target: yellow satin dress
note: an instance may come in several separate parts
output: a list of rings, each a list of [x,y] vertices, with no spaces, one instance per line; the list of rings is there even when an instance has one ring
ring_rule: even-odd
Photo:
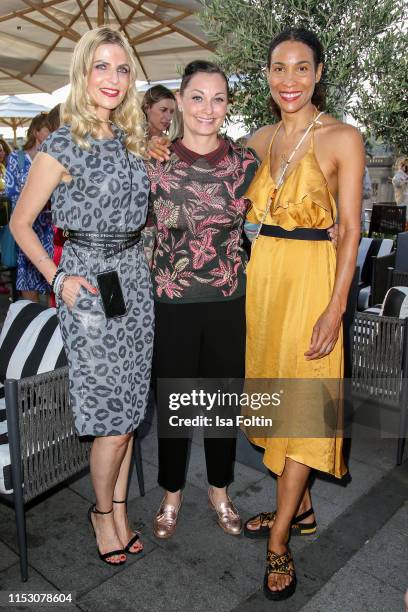
[[[246,379],[276,378],[339,379],[343,378],[343,352],[342,329],[333,351],[322,359],[307,361],[304,354],[309,348],[313,327],[331,299],[336,269],[336,250],[330,241],[308,241],[260,235],[253,247],[247,270],[246,316],[247,320]],[[278,128],[272,137],[268,154],[258,170],[245,196],[252,202],[246,219],[252,223],[260,223],[269,201],[270,208],[264,224],[280,226],[286,230],[298,228],[328,229],[336,220],[336,204],[314,153],[314,128],[312,132],[309,148],[298,164],[277,190],[270,173],[271,150]],[[282,474],[287,457],[313,468],[341,477],[347,472],[342,454],[342,439],[338,431],[330,437],[304,438],[251,437],[251,442],[265,449],[263,461],[268,468],[278,475]],[[317,407],[319,418],[321,410],[323,420],[324,405]],[[302,411],[300,404],[292,409]]]

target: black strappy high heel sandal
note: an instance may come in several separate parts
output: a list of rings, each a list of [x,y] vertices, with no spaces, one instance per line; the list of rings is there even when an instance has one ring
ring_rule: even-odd
[[[98,553],[101,560],[111,566],[116,566],[123,565],[126,561],[126,559],[115,562],[107,560],[111,557],[117,556],[126,554],[124,549],[115,550],[105,553],[101,553],[98,546],[97,547]],[[106,515],[113,512],[113,507],[110,511],[106,512],[99,511],[96,507],[96,504],[93,504],[88,511],[88,518],[96,539],[96,532],[91,518],[92,514]]]
[[[132,537],[124,548],[124,551],[129,554],[134,555],[140,554],[143,550],[143,544],[140,539],[140,533],[136,531],[135,530],[135,535]],[[142,548],[141,548],[137,551],[131,551],[130,549],[139,539],[141,544],[142,544]],[[127,504],[127,500],[119,501],[113,500],[113,503],[118,504]]]

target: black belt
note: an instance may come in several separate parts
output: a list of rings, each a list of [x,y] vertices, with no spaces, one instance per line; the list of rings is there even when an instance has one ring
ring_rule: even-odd
[[[68,239],[74,244],[82,247],[96,249],[102,251],[105,257],[110,257],[122,252],[127,249],[132,247],[140,241],[141,235],[140,230],[120,232],[97,232],[77,230],[63,230],[64,237]]]
[[[319,241],[330,240],[327,230],[323,229],[309,228],[296,228],[290,231],[286,230],[279,226],[269,225],[262,224],[259,234],[272,237],[300,240]]]

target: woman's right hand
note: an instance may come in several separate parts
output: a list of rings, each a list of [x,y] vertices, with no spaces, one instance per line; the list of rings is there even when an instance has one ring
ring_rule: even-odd
[[[170,157],[170,139],[164,136],[163,137],[157,136],[152,136],[148,142],[147,149],[147,153],[149,157],[159,161],[167,161]]]
[[[74,276],[68,275],[64,280],[62,292],[61,296],[63,300],[71,311],[77,299],[81,286],[83,286],[86,290],[95,295],[99,293],[98,289],[91,285],[84,277],[78,276]]]

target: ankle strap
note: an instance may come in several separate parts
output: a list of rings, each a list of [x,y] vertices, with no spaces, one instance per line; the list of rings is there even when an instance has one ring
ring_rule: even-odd
[[[125,504],[127,503],[127,499],[119,501],[116,500],[113,500],[113,503],[118,504]]]
[[[314,514],[314,511],[312,506],[310,509],[299,515],[294,518],[292,522],[295,524],[296,524],[307,518],[313,514]]]

